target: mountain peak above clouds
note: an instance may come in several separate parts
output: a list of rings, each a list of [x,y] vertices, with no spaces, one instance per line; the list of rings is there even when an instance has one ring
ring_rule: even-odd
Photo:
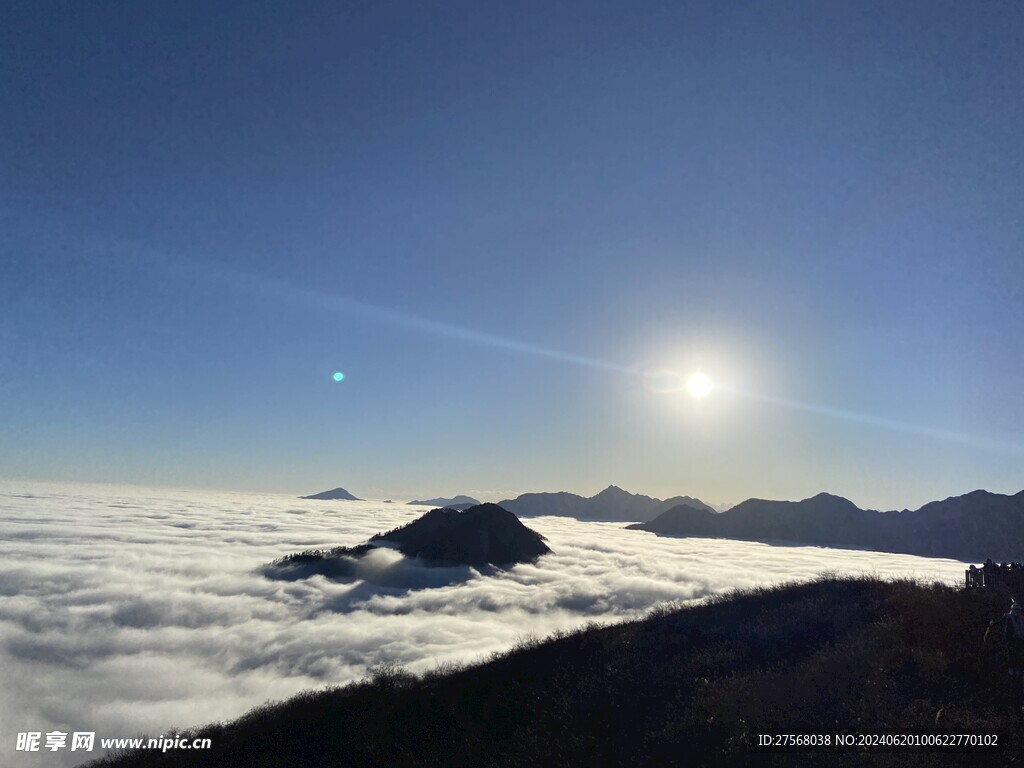
[[[574,517],[580,519],[626,522],[651,520],[669,508],[682,504],[714,512],[713,508],[698,499],[688,496],[679,496],[664,500],[629,492],[616,485],[610,485],[590,498],[566,492],[521,494],[518,498],[502,501],[500,505],[520,516],[541,516],[548,515]]]
[[[373,578],[375,568],[362,569],[359,562],[379,549],[396,549],[407,558],[418,558],[427,566],[467,565],[472,567],[499,566],[536,561],[541,556],[551,551],[544,542],[544,537],[521,523],[515,515],[495,504],[480,504],[463,511],[447,507],[432,510],[413,521],[383,534],[377,534],[366,542],[354,547],[341,546],[330,549],[309,550],[285,556],[264,567],[263,574],[272,579],[299,580],[318,574],[333,579]]]
[[[466,495],[457,495],[451,498],[441,497],[425,500],[415,500],[407,502],[407,505],[423,505],[438,508],[459,506],[457,505],[473,506],[481,504],[479,500]]]
[[[361,500],[342,487],[338,487],[331,490],[307,496],[300,496],[301,499],[314,500],[344,500],[359,501]]]
[[[411,523],[382,535],[373,537],[370,541],[385,541],[397,544],[400,551],[407,556],[416,556],[434,562],[451,562],[476,566],[488,564],[499,565],[522,562],[530,562],[551,551],[544,543],[541,535],[523,525],[515,515],[497,504],[483,503],[462,511],[446,508],[432,510]]]
[[[882,512],[861,509],[844,497],[824,493],[799,501],[774,501],[750,498],[713,517],[696,516],[681,508],[668,510],[654,520],[631,527],[671,536],[706,536],[747,540],[778,540],[834,547],[853,547],[934,557],[943,557],[980,562],[989,557],[998,560],[1019,560],[1024,558],[1024,544],[1019,536],[1007,535],[1024,525],[1024,491],[1011,496],[977,489],[962,495],[928,503],[914,511]]]

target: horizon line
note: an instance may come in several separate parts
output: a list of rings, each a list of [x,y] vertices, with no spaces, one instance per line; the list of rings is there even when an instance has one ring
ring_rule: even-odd
[[[871,507],[862,507],[847,496],[829,491],[820,491],[798,499],[776,499],[757,496],[749,496],[737,502],[720,502],[715,504],[705,501],[699,496],[688,493],[676,493],[664,498],[628,491],[618,485],[611,483],[590,496],[563,489],[552,491],[524,491],[505,497],[502,501],[515,499],[526,494],[545,494],[566,493],[590,500],[609,488],[617,488],[630,495],[646,497],[656,501],[666,501],[677,496],[687,496],[715,509],[719,513],[727,511],[749,500],[794,503],[808,500],[824,494],[848,500],[862,511],[888,512],[913,511],[933,502],[962,497],[979,491],[996,495],[1011,497],[1024,492],[1024,486],[1019,491],[1004,493],[980,487],[940,498],[932,498],[917,507],[905,506],[901,509],[875,509]],[[137,481],[63,480],[0,476],[0,483],[34,483],[42,485],[120,487],[203,493],[221,493],[278,496],[287,496],[300,500],[306,500],[300,495],[291,496],[296,491],[257,491],[241,488],[182,486],[146,483]],[[397,499],[373,498],[357,498],[360,502],[383,502],[387,500],[403,505],[420,497],[404,500],[404,494]],[[465,492],[455,495],[472,495]],[[484,501],[480,503],[500,503]],[[313,491],[318,494],[324,491]]]

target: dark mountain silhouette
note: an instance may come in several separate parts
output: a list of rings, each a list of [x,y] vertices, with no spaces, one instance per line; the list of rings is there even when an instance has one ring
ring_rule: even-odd
[[[436,509],[408,524],[382,535],[374,536],[370,541],[387,541],[398,545],[398,549],[407,556],[417,556],[432,562],[455,563],[477,566],[488,564],[500,565],[522,562],[531,562],[550,551],[541,535],[523,525],[514,514],[495,504],[478,504],[463,511],[448,508]]]
[[[263,567],[263,574],[272,579],[295,580],[307,578],[317,574],[336,579],[358,578],[358,560],[379,547],[394,547],[408,557],[418,557],[433,565],[500,566],[523,562],[531,562],[550,551],[541,535],[523,525],[515,515],[494,504],[480,504],[463,511],[447,508],[432,510],[414,521],[384,534],[377,534],[366,543],[353,547],[309,550],[285,556]]]
[[[438,498],[427,500],[416,500],[406,503],[409,505],[422,505],[429,506],[433,508],[444,508],[442,507],[457,508],[462,507],[467,508],[471,506],[479,505],[481,502],[471,497],[464,495],[458,495],[451,498]]]
[[[529,493],[523,494],[514,499],[502,501],[499,505],[521,517],[530,516],[551,515],[573,517],[581,517],[586,499],[578,495],[566,492],[547,493]]]
[[[93,764],[115,768],[327,768],[385,766],[416,768],[477,768],[481,766],[643,767],[678,766],[881,766],[885,768],[1015,766],[1024,749],[1019,708],[1011,705],[1003,642],[997,635],[981,642],[988,621],[1007,611],[1008,595],[902,581],[823,578],[811,583],[755,590],[685,608],[655,611],[647,619],[554,634],[546,641],[524,640],[508,652],[472,667],[453,665],[417,676],[394,665],[377,666],[366,679],[343,687],[304,692],[286,703],[260,706],[234,722],[212,724],[177,736],[211,739],[210,750],[133,750]],[[859,734],[998,734],[998,747],[839,747],[835,736]],[[829,745],[775,749],[758,746],[760,734],[828,734]]]
[[[325,550],[309,550],[288,555],[263,567],[263,575],[271,579],[293,581],[308,578],[314,575],[321,575],[331,579],[349,579],[357,577],[357,560],[376,548],[373,544],[365,543],[354,547],[345,547],[341,546]]]
[[[1009,495],[977,490],[967,494],[929,503],[916,510],[886,514],[888,541],[892,546],[902,547],[891,551],[909,552],[930,556],[953,556],[963,560],[982,560],[990,556],[993,560],[1024,561],[1024,536],[1020,533],[1024,525],[1024,491]]]
[[[303,499],[318,500],[361,500],[353,495],[344,488],[339,487],[331,490],[308,496],[304,496],[298,497]]]
[[[724,512],[712,514],[684,504],[666,511],[653,520],[627,527],[672,536],[695,536],[758,540],[777,540],[836,547],[852,547],[980,562],[989,557],[998,560],[1018,560],[1024,558],[1024,538],[1018,533],[1024,523],[1024,491],[1012,496],[980,491],[929,503],[915,511],[883,512],[861,509],[845,498],[825,493],[797,502],[749,499]]]
[[[649,521],[668,509],[683,504],[713,512],[713,508],[694,498],[687,496],[679,496],[664,500],[627,492],[617,486],[612,485],[590,498],[566,492],[548,493],[526,493],[512,500],[501,501],[500,505],[522,517],[547,515],[564,516],[585,519],[612,521]]]
[[[694,497],[686,496],[676,496],[659,501],[654,499],[655,504],[654,507],[658,510],[657,514],[681,504],[687,505],[694,508],[714,512],[718,511],[715,507],[700,500]]]

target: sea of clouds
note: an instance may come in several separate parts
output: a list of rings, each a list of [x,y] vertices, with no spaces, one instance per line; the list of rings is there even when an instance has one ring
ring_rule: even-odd
[[[705,539],[672,539],[624,529],[623,524],[546,517],[523,520],[546,537],[553,552],[533,564],[484,573],[468,568],[430,568],[390,550],[374,551],[360,564],[362,579],[339,584],[318,576],[302,581],[273,581],[260,574],[263,564],[301,549],[354,545],[423,514],[428,508],[378,502],[322,502],[284,496],[88,485],[52,485],[5,481],[0,490],[0,765],[35,767],[76,764],[101,752],[15,752],[16,734],[22,731],[93,731],[100,737],[158,736],[169,729],[234,718],[264,701],[285,699],[300,690],[359,679],[375,664],[394,661],[420,673],[447,661],[475,662],[532,634],[540,637],[590,621],[613,621],[640,616],[658,602],[696,599],[736,588],[810,578],[824,571],[902,575],[949,582],[962,579],[965,564],[955,561],[870,552]]]

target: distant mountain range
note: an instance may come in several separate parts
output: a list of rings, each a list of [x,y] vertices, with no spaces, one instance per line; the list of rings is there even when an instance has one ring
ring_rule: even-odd
[[[549,515],[606,521],[650,521],[666,511],[682,504],[714,514],[715,510],[700,500],[687,496],[678,496],[663,500],[628,492],[612,484],[596,495],[588,498],[566,492],[544,493],[525,493],[516,498],[500,502],[500,506],[522,517]]]
[[[344,488],[339,487],[331,490],[308,496],[304,496],[298,497],[303,499],[318,500],[349,500],[358,501],[362,500],[352,494]]]
[[[778,501],[750,498],[722,512],[695,498],[683,495],[662,500],[628,492],[614,485],[589,498],[568,492],[528,493],[495,504],[480,504],[467,495],[408,502],[412,504],[466,510],[480,506],[504,508],[514,517],[561,516],[597,521],[636,522],[628,527],[678,537],[711,537],[750,540],[774,540],[833,547],[851,547],[980,562],[989,557],[995,560],[1024,560],[1024,490],[1011,496],[980,490],[927,504],[918,509],[886,512],[861,509],[848,499],[825,492],[800,501]],[[342,487],[303,499],[359,500]]]
[[[409,505],[421,505],[430,506],[434,508],[443,508],[441,507],[455,508],[475,506],[481,504],[480,501],[465,495],[458,495],[451,498],[437,498],[426,500],[416,500],[406,503]]]
[[[615,485],[612,485],[590,498],[567,492],[539,493],[528,493],[500,502],[500,506],[520,517],[531,517],[549,515],[573,517],[583,519],[620,522],[651,521],[666,510],[682,505],[686,505],[711,512],[716,512],[714,508],[698,499],[688,496],[677,496],[663,500],[643,495],[630,493]],[[457,495],[450,498],[444,497],[409,501],[408,505],[430,506],[436,508],[448,508],[464,511],[482,503],[469,495]],[[317,500],[360,500],[344,488],[339,488],[299,498]]]
[[[825,493],[798,502],[749,499],[720,514],[685,503],[669,509],[652,520],[626,527],[670,536],[689,537],[713,537],[750,540],[777,540],[834,547],[851,547],[978,562],[990,557],[997,561],[1024,560],[1024,490],[1011,496],[978,490],[967,494],[929,503],[916,510],[883,512],[861,509],[845,498]]]

